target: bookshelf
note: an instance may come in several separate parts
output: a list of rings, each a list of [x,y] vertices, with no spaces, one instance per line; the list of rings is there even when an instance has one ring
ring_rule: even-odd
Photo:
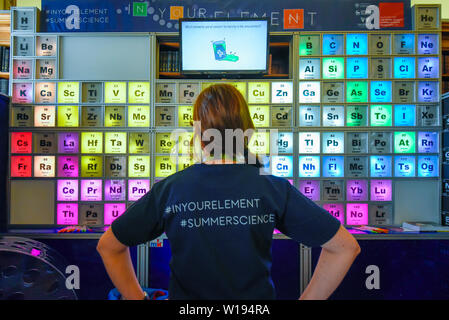
[[[0,46],[8,47],[9,49],[10,45],[10,11],[0,10]],[[0,72],[0,79],[9,79],[9,71],[5,72]]]

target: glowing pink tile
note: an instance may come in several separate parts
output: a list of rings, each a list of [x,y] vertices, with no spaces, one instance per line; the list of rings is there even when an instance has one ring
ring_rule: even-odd
[[[128,200],[131,201],[136,201],[138,200],[150,190],[150,184],[149,180],[129,180],[128,183]]]
[[[58,180],[57,187],[57,200],[60,201],[78,201],[78,180]]]
[[[338,219],[343,225],[345,221],[344,208],[344,204],[334,203],[332,204],[324,204],[323,207],[328,212],[337,219]]]
[[[367,225],[368,223],[368,204],[350,203],[347,204],[346,217],[346,224],[349,225]]]
[[[308,198],[313,201],[320,201],[320,181],[308,180],[300,180],[299,183],[299,191]]]
[[[105,225],[109,225],[117,218],[125,212],[126,208],[126,204],[124,203],[106,203],[104,206],[104,223]]]
[[[102,199],[102,180],[81,180],[81,201],[101,201]]]
[[[12,99],[13,103],[28,103],[28,104],[33,102],[33,88],[32,83],[14,83],[13,86],[13,97]]]
[[[349,201],[367,201],[368,199],[368,184],[367,180],[348,180],[347,183],[346,193],[348,202]]]
[[[62,133],[59,133],[58,138],[58,149],[59,153],[78,153],[79,151],[79,137],[78,133],[74,132],[66,132]]]
[[[391,201],[392,199],[392,181],[390,180],[371,180],[371,201]]]
[[[126,200],[125,193],[126,193],[126,189],[125,180],[106,180],[105,183],[104,189],[105,197],[105,201],[122,201]]]
[[[58,177],[78,177],[79,171],[78,157],[76,156],[60,156],[57,161],[58,165]]]
[[[57,224],[60,225],[77,225],[78,223],[78,204],[72,203],[58,203],[57,206]]]

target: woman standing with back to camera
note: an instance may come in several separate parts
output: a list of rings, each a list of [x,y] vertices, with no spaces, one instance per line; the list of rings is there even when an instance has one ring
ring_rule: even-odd
[[[154,185],[150,191],[113,222],[111,226],[100,239],[97,247],[111,280],[125,299],[144,299],[145,295],[137,281],[130,258],[128,247],[144,243],[156,238],[165,232],[172,250],[169,299],[275,299],[275,291],[271,277],[271,247],[274,228],[300,243],[313,247],[322,246],[322,251],[312,279],[299,299],[327,299],[341,282],[360,250],[358,243],[340,223],[326,211],[304,196],[285,179],[260,173],[258,164],[248,164],[253,157],[248,151],[246,138],[241,153],[237,147],[225,149],[225,129],[246,131],[254,128],[246,102],[238,90],[227,83],[209,86],[199,94],[194,107],[195,135],[201,138],[203,151],[207,151],[214,147],[213,156],[172,175]],[[221,133],[222,141],[215,136],[217,132]],[[230,143],[239,144],[235,137]]]

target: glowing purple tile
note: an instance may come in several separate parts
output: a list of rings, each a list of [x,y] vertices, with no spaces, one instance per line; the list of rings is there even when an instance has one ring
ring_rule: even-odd
[[[13,95],[12,102],[15,103],[32,103],[33,101],[33,87],[32,83],[14,83],[13,86]]]
[[[129,180],[128,183],[128,200],[131,201],[136,201],[138,200],[150,190],[150,181],[148,180]]]
[[[78,157],[76,156],[60,156],[57,161],[58,165],[58,177],[78,177],[79,172]]]
[[[324,204],[323,207],[328,212],[337,219],[343,224],[344,224],[345,220],[344,208],[344,204],[336,203],[332,203],[334,204]]]
[[[368,184],[367,180],[348,180],[347,183],[346,193],[348,202],[349,201],[367,201],[368,199]]]
[[[102,180],[81,180],[81,201],[101,201],[102,199]]]
[[[106,203],[104,206],[104,225],[109,225],[117,218],[125,212],[126,208],[126,204],[124,203]]]
[[[349,225],[367,225],[368,223],[368,204],[350,203],[348,203],[346,209],[347,207],[346,214],[346,224]]]
[[[421,153],[438,153],[439,144],[438,141],[438,132],[418,132],[418,152]]]
[[[72,203],[58,203],[57,206],[57,224],[60,225],[77,225],[78,223],[78,204]]]
[[[125,193],[126,189],[125,180],[106,180],[105,182],[104,191],[105,197],[105,201],[122,201],[126,200]]]
[[[66,132],[62,133],[59,133],[58,140],[58,149],[59,153],[78,153],[79,151],[79,137],[78,133],[74,132]]]
[[[312,180],[303,180],[299,181],[299,191],[308,198],[313,201],[320,201],[320,181]]]
[[[371,180],[371,201],[391,201],[392,199],[392,181],[390,180]]]
[[[78,180],[58,180],[57,185],[57,200],[60,201],[78,201]]]

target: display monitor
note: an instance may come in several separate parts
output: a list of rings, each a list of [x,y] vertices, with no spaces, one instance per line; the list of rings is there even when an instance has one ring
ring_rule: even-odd
[[[184,74],[217,74],[221,75],[230,74],[242,74],[267,73],[268,65],[268,31],[269,23],[267,18],[259,18],[251,19],[180,19],[181,55],[181,72]]]

